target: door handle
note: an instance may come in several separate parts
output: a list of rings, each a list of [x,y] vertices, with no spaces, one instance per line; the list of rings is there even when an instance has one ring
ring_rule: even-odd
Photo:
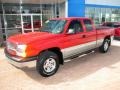
[[[86,35],[82,35],[82,38],[86,38]]]

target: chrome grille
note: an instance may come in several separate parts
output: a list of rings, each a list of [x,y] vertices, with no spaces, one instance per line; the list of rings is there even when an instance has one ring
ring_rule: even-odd
[[[14,50],[15,52],[16,46],[15,44],[11,42],[7,42],[7,49]]]

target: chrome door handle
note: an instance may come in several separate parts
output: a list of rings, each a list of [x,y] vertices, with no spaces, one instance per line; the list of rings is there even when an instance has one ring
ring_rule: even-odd
[[[82,38],[86,38],[86,35],[82,35]]]

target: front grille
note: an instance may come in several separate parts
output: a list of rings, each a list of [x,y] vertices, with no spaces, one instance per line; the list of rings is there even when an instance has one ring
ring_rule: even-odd
[[[16,48],[16,45],[15,44],[11,42],[7,42],[6,46],[7,44],[7,49],[10,50],[14,50],[15,52]]]

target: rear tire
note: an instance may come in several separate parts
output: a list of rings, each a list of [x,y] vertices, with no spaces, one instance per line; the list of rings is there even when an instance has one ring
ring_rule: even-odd
[[[44,77],[48,77],[53,75],[58,71],[59,65],[59,59],[57,54],[53,52],[49,51],[44,51],[46,52],[41,53],[38,59],[36,64],[36,68],[39,74],[43,76]]]
[[[99,47],[99,51],[102,53],[104,53],[108,52],[109,48],[111,44],[110,43],[110,39],[105,39],[102,45],[102,46]]]

